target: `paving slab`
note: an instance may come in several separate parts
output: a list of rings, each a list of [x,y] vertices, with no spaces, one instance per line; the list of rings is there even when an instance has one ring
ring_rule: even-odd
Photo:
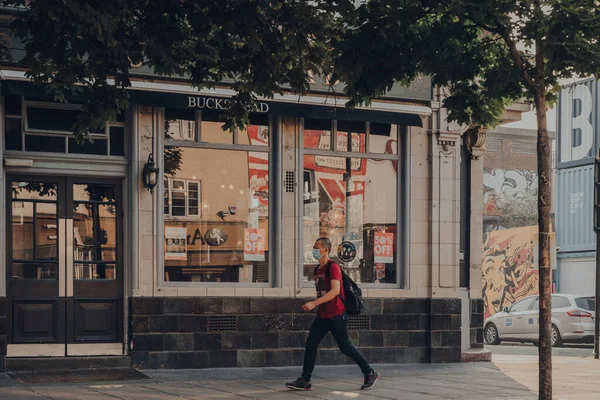
[[[248,399],[271,400],[432,400],[449,399],[472,400],[501,400],[537,399],[537,356],[495,355],[492,363],[449,364],[441,365],[420,364],[414,365],[375,365],[383,377],[371,391],[361,391],[362,376],[355,366],[321,366],[316,368],[313,377],[314,390],[306,392],[289,391],[283,384],[294,379],[302,372],[297,367],[190,370],[160,370],[142,371],[152,379],[141,381],[132,381],[73,384],[24,385],[16,383],[4,375],[0,375],[0,400],[207,400],[239,400]],[[585,357],[553,357],[555,399],[566,400],[600,400],[600,361]]]

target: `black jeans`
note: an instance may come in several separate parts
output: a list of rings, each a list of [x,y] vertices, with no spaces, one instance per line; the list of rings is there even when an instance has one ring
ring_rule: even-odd
[[[366,375],[371,373],[371,367],[364,357],[354,346],[349,339],[347,326],[348,324],[348,317],[346,313],[341,316],[329,319],[324,319],[316,318],[311,327],[308,338],[306,343],[302,376],[303,379],[310,380],[316,363],[317,351],[319,344],[329,331],[338,345],[343,354],[351,358],[361,369],[362,373]]]

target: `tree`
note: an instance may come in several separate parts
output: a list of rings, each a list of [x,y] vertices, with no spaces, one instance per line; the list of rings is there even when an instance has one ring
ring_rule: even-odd
[[[350,0],[218,0],[91,0],[83,2],[75,0],[0,0],[0,6],[17,7],[7,11],[17,15],[12,27],[25,44],[26,56],[21,60],[11,60],[27,68],[27,74],[33,81],[42,83],[57,100],[62,101],[73,95],[83,101],[83,110],[74,129],[77,136],[86,135],[90,128],[102,127],[128,106],[129,95],[125,89],[131,86],[132,65],[148,67],[158,75],[175,76],[187,79],[191,85],[199,89],[212,87],[225,81],[238,93],[228,104],[228,117],[225,126],[230,129],[248,123],[248,115],[257,105],[257,97],[272,97],[285,89],[300,94],[307,93],[310,83],[309,70],[325,77],[330,71],[331,42],[339,37],[344,27],[345,16],[355,8]],[[5,46],[0,53],[5,63],[9,54]]]
[[[537,145],[539,190],[538,194],[539,258],[540,324],[539,370],[539,399],[552,399],[551,306],[550,216],[551,200],[551,151],[547,127],[547,109],[556,99],[560,79],[576,76],[600,75],[600,2],[596,0],[470,0],[372,0],[360,8],[357,19],[337,45],[336,73],[346,83],[350,106],[371,102],[372,98],[383,95],[393,83],[411,81],[419,72],[432,75],[434,84],[448,87],[451,95],[443,101],[451,120],[474,127],[488,127],[496,124],[506,105],[521,98],[532,99],[537,113],[538,139]]]

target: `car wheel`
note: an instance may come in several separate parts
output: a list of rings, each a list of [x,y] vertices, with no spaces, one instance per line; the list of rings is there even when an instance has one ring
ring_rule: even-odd
[[[492,323],[491,323],[486,326],[484,334],[486,343],[492,345],[497,345],[501,342],[499,338],[498,332],[496,326]]]
[[[551,343],[552,347],[558,347],[562,346],[562,339],[558,330],[556,326],[552,324],[551,335]]]

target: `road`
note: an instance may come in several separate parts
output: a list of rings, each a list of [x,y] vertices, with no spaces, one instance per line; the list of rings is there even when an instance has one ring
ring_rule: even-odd
[[[484,346],[491,351],[493,355],[497,354],[502,355],[538,355],[538,349],[531,344],[511,343],[503,343],[497,346],[489,345]],[[588,357],[593,358],[593,345],[581,344],[565,344],[563,347],[553,348],[553,356],[578,357]]]

